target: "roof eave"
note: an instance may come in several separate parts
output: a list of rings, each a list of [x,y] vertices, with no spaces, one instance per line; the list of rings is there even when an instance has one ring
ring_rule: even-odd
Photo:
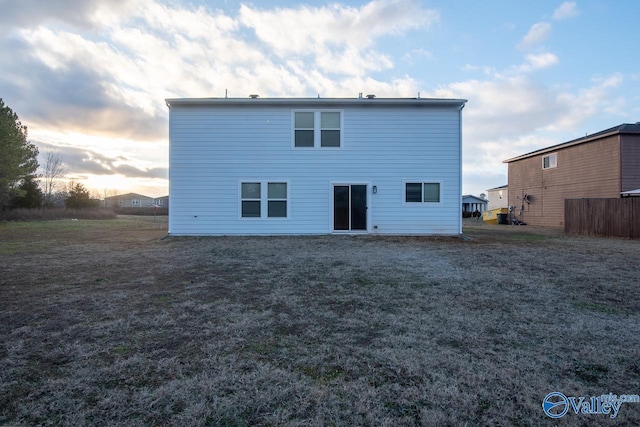
[[[574,140],[559,144],[544,148],[512,158],[503,161],[502,163],[509,163],[517,161],[536,156],[541,154],[550,153],[558,150],[604,138],[618,134],[623,133],[619,130],[617,130],[604,134],[600,134],[589,136]]]
[[[375,98],[371,99],[367,98],[168,98],[164,100],[168,107],[177,106],[204,106],[208,105],[215,106],[234,105],[238,106],[253,105],[282,106],[311,105],[311,104],[330,105],[417,105],[449,106],[463,108],[467,101],[466,99],[422,98]]]

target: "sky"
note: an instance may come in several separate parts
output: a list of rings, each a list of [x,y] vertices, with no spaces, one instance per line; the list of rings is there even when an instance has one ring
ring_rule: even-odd
[[[360,92],[381,97],[463,98],[469,100],[463,111],[463,194],[477,195],[507,183],[506,159],[625,123],[640,122],[640,25],[640,2],[633,0],[520,1],[486,0],[261,1],[209,0],[0,0],[0,96],[29,129],[29,140],[40,148],[42,165],[46,152],[57,152],[66,169],[65,179],[82,183],[97,196],[136,192],[156,198],[168,194],[168,111],[164,98],[191,97],[244,97],[256,93],[263,97],[357,97]]]

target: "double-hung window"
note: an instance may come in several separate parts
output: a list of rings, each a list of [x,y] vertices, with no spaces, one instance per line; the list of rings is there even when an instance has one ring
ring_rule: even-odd
[[[405,182],[405,203],[440,203],[440,183],[434,182]]]
[[[277,182],[259,181],[251,182],[247,181],[240,184],[240,199],[241,218],[288,218],[288,186],[287,182]]]
[[[287,182],[268,182],[267,201],[267,216],[270,218],[287,218]]]
[[[261,218],[261,182],[243,182],[241,185],[241,194],[242,216],[244,218]]]
[[[342,113],[339,111],[293,111],[294,128],[293,137],[293,147],[298,148],[340,148],[342,145]]]

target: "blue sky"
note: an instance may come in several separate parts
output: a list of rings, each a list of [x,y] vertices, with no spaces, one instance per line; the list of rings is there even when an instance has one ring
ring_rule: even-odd
[[[66,166],[66,179],[82,182],[98,196],[134,191],[156,197],[167,193],[168,143],[168,112],[163,99],[173,97],[224,97],[245,97],[254,92],[264,97],[310,96],[355,97],[360,92],[392,97],[448,97],[469,99],[463,113],[463,193],[476,195],[507,182],[505,159],[621,124],[640,122],[640,60],[638,56],[640,2],[629,0],[524,1],[388,0],[336,2],[300,1],[61,0],[0,0],[0,95],[29,128],[29,137],[43,152],[57,150]]]

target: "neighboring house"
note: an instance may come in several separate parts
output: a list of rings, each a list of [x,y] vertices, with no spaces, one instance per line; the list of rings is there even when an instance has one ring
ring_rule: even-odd
[[[503,161],[508,164],[509,205],[513,205],[516,218],[531,225],[553,226],[560,227],[564,225],[564,200],[584,198],[621,198],[621,193],[640,188],[640,122],[633,124],[624,124],[574,140],[539,150]]]
[[[501,186],[490,189],[487,190],[487,199],[488,203],[487,206],[487,210],[490,210],[502,208],[508,208],[508,185]]]
[[[150,197],[135,193],[128,193],[126,194],[118,195],[105,198],[105,207],[111,207],[115,208],[122,207],[122,208],[126,207],[130,208],[132,207],[136,208],[145,207],[152,207],[154,203],[154,199]]]
[[[476,211],[483,212],[486,210],[487,200],[471,195],[462,195],[462,212],[468,212],[472,213]]]
[[[460,213],[461,187],[461,112],[467,100],[447,99],[406,99],[376,98],[372,96],[355,98],[245,98],[166,99],[169,110],[170,166],[169,233],[173,235],[243,235],[365,233],[427,235],[431,234],[456,235],[462,232]]]
[[[153,204],[155,207],[162,208],[168,208],[169,201],[169,197],[168,195],[166,196],[160,197],[153,200]]]

